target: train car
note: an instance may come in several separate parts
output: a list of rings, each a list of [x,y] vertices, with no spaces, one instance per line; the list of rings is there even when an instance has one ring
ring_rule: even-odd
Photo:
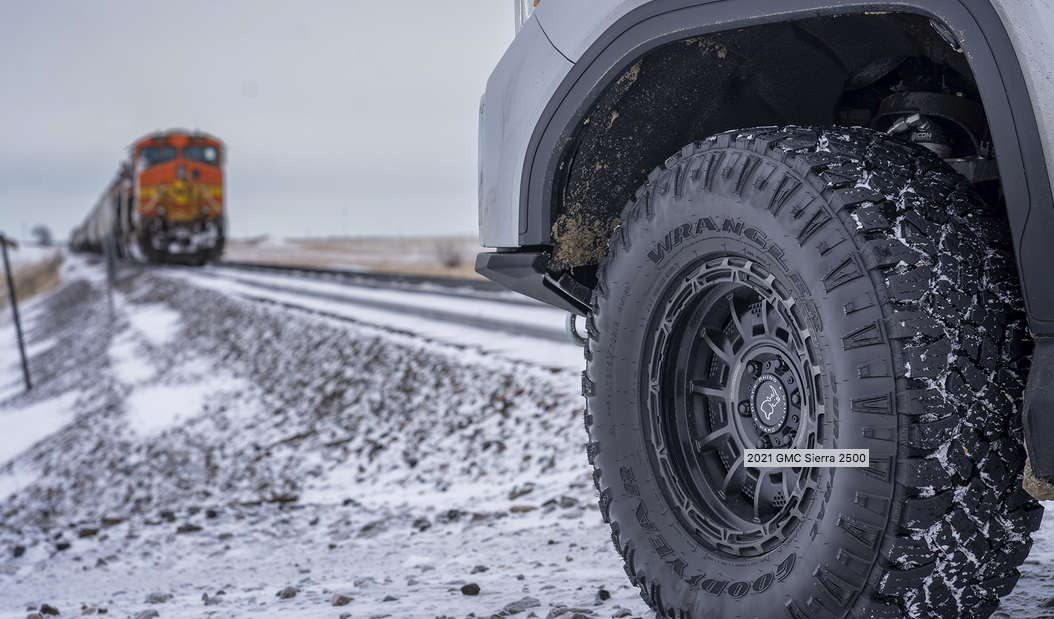
[[[223,167],[225,156],[223,143],[215,137],[199,132],[172,130],[144,137],[130,147],[131,161],[122,163],[115,179],[106,189],[83,223],[71,232],[70,245],[74,251],[105,252],[106,237],[111,237],[117,256],[151,262],[200,264],[220,258],[224,243],[225,220]]]

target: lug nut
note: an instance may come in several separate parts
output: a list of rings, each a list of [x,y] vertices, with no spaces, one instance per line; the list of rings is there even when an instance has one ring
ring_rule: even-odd
[[[792,404],[796,406],[800,404],[800,396],[796,393],[795,393],[791,395],[791,400]]]
[[[761,449],[765,448],[765,443],[764,439],[759,439],[756,443],[756,447],[757,449]]]
[[[739,403],[738,408],[738,412],[743,416],[750,416],[750,412],[748,402],[744,401]]]
[[[755,364],[753,363],[748,363],[746,367],[746,369],[747,373],[751,374],[755,374],[756,372]]]

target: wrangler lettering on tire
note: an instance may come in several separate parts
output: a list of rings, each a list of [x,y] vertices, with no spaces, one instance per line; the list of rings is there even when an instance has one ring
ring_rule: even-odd
[[[1024,317],[1004,224],[972,191],[968,183],[931,154],[868,130],[787,127],[735,131],[689,145],[653,172],[626,207],[601,265],[588,323],[585,417],[601,507],[629,576],[660,616],[681,618],[988,617],[1017,579],[1042,509],[1021,490],[1020,400],[1029,362]],[[743,460],[745,449],[869,448],[869,468],[751,468]]]

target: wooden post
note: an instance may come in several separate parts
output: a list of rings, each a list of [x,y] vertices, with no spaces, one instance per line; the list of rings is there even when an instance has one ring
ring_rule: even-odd
[[[31,389],[31,382],[25,350],[23,337],[17,305],[15,287],[7,251],[7,246],[10,242],[11,246],[17,247],[17,242],[8,239],[0,232],[0,251],[2,251],[5,271],[13,313],[25,382],[27,391]]]

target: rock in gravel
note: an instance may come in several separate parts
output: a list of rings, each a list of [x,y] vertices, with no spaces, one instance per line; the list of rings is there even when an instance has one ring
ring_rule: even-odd
[[[78,538],[89,538],[95,536],[99,532],[99,528],[89,527],[83,527],[78,532]]]
[[[189,523],[185,523],[177,528],[177,533],[183,534],[184,533],[191,533],[201,531],[203,527]]]
[[[529,482],[522,487],[515,488],[511,491],[508,496],[509,500],[514,500],[518,498],[526,495],[532,492],[534,488],[534,484]]]
[[[463,512],[457,509],[452,509],[441,513],[436,517],[436,521],[444,524],[449,523],[457,522],[462,516],[467,514],[467,512]]]
[[[371,538],[382,532],[387,531],[387,526],[385,520],[376,520],[378,521],[371,522],[363,526],[359,532],[358,537],[363,538]]]
[[[40,610],[41,614],[57,616],[61,612],[56,608],[46,603],[41,605]]]
[[[33,612],[28,615],[26,619],[43,619],[43,617],[40,613]]]
[[[465,595],[474,596],[480,594],[480,588],[478,584],[474,583],[470,583],[461,587],[461,592]]]
[[[488,571],[489,567],[488,569],[486,566],[481,565],[477,565],[471,570],[470,574],[473,574],[480,573]]]
[[[221,605],[225,602],[223,595],[218,592],[216,596],[208,597],[205,601],[205,606],[216,605]]]
[[[388,595],[381,601],[385,602],[389,602],[398,601],[399,598],[396,597],[391,595]]]
[[[1037,607],[1044,608],[1050,608],[1054,607],[1054,596],[1039,603]]]
[[[515,614],[523,612],[529,608],[539,607],[541,604],[540,600],[532,597],[525,597],[517,601],[507,604],[503,609],[503,611],[509,614]]]
[[[611,597],[611,593],[607,590],[601,587],[596,593],[594,605],[600,605]]]
[[[531,505],[521,504],[510,506],[510,513],[526,513],[537,509],[537,507]]]
[[[288,586],[283,589],[277,592],[275,595],[281,599],[287,599],[292,598],[296,596],[297,592],[296,588],[292,586]]]
[[[335,593],[331,599],[331,606],[343,606],[349,603],[355,599],[344,594]]]
[[[133,617],[136,619],[151,619],[159,617],[159,612],[154,609],[148,609],[142,611]]]
[[[578,499],[573,497],[565,496],[561,496],[559,500],[559,506],[566,509],[574,506],[578,503]]]
[[[26,549],[23,545],[16,545],[13,549],[13,554],[14,558],[19,558],[25,553]]]
[[[594,615],[594,610],[585,608],[575,608],[558,605],[549,611],[546,619],[584,619]]]
[[[172,594],[164,593],[153,593],[146,597],[145,603],[154,604],[158,604],[166,602],[174,596]]]

